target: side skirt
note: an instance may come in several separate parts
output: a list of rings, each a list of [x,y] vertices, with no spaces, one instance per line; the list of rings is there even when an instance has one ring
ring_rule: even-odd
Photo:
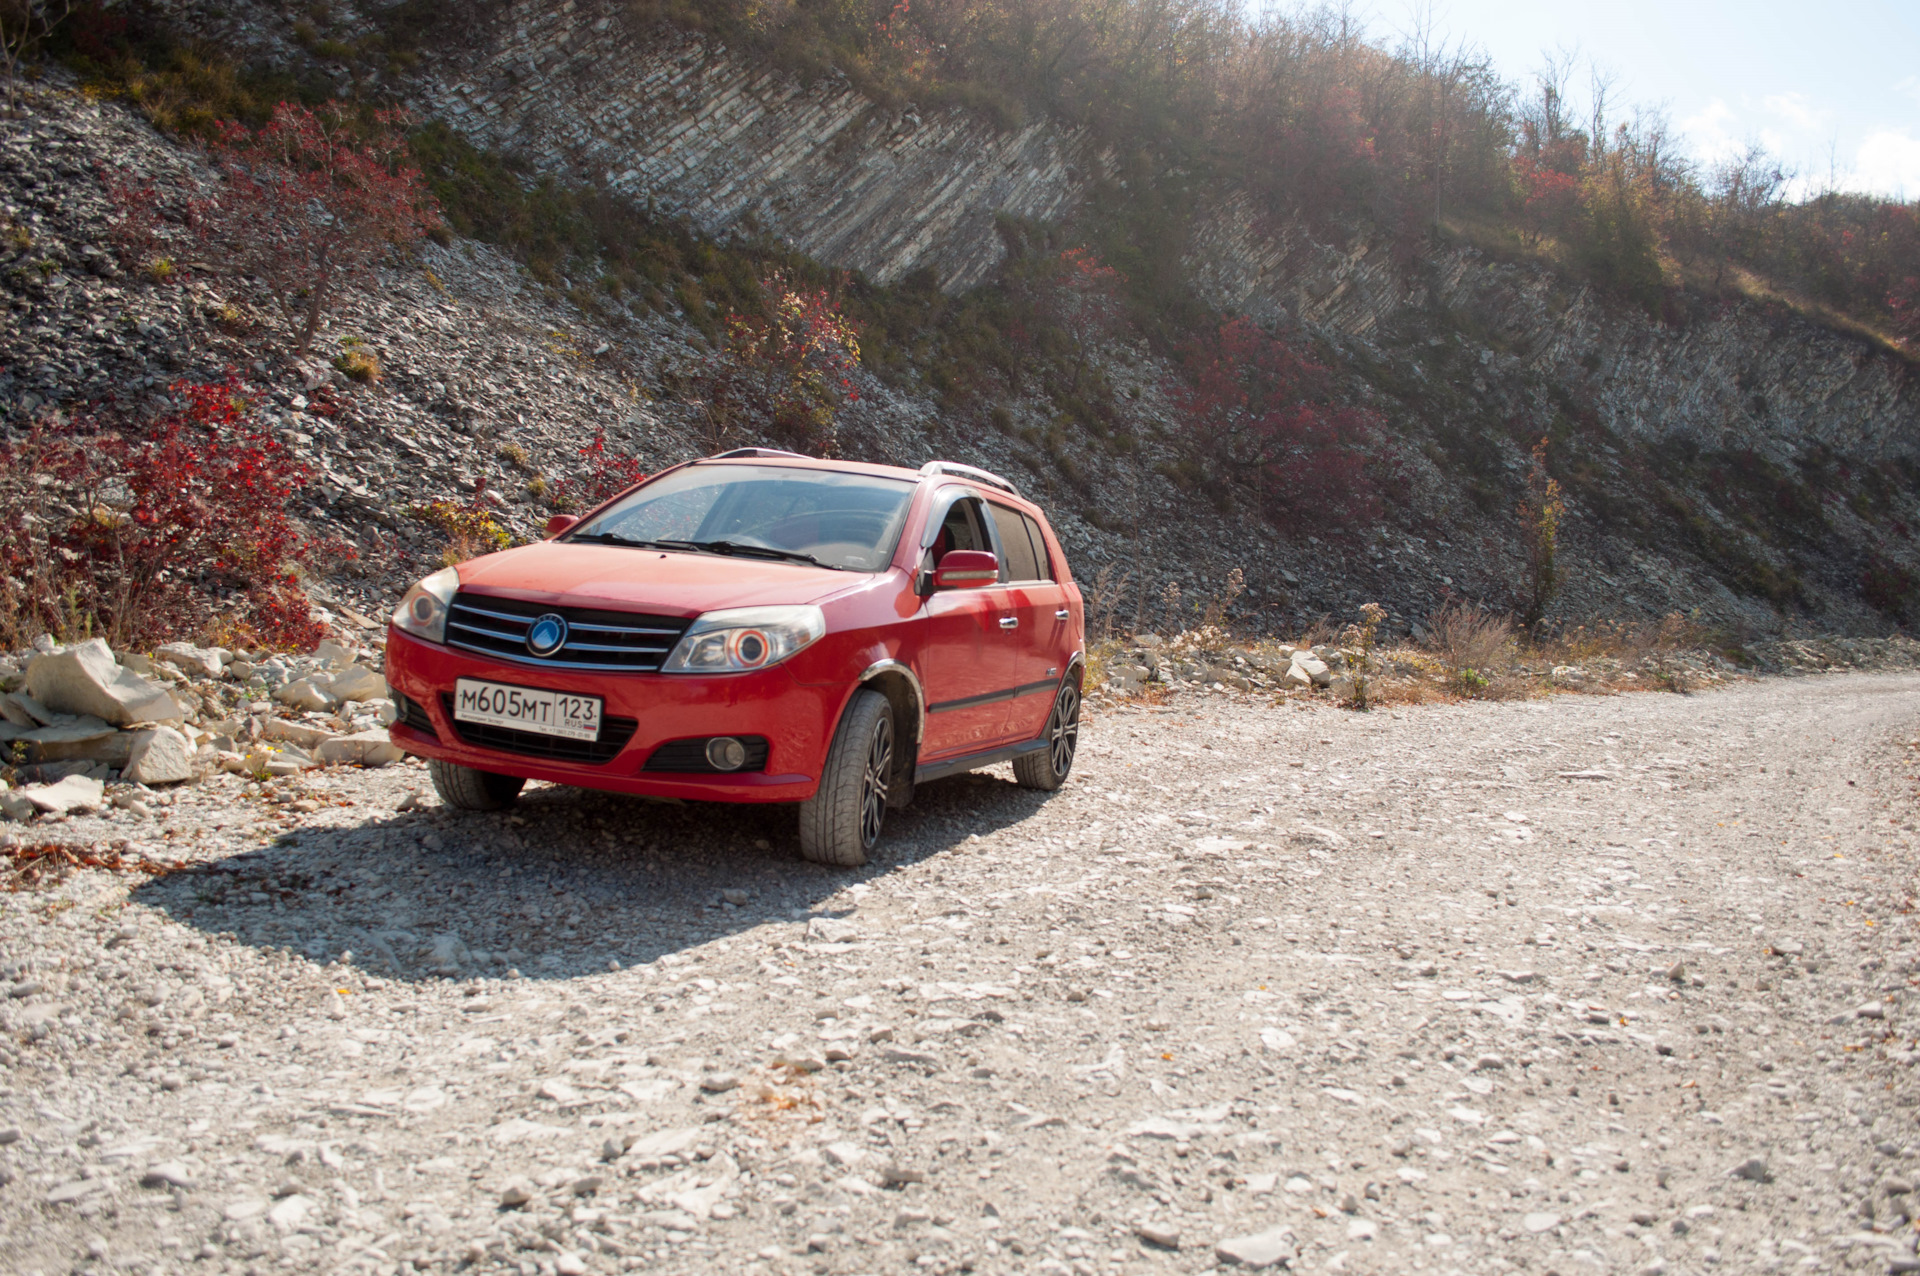
[[[1040,751],[1048,747],[1049,742],[1044,735],[1038,739],[958,757],[919,765],[915,773],[915,785],[923,784],[957,774],[982,768]]]

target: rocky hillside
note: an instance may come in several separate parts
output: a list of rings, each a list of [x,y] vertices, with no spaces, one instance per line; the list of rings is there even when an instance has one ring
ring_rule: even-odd
[[[1497,260],[1457,242],[1405,261],[1363,237],[1341,244],[1256,216],[1236,190],[1215,189],[1193,207],[1176,250],[1196,306],[1301,331],[1337,374],[1341,395],[1384,419],[1406,485],[1377,524],[1299,516],[1286,534],[1262,518],[1231,475],[1199,474],[1175,406],[1176,347],[1164,332],[1121,332],[1091,355],[1108,395],[1105,424],[1094,430],[1033,385],[963,401],[941,391],[921,345],[865,377],[839,435],[847,455],[914,465],[935,454],[999,469],[1048,504],[1083,581],[1102,576],[1115,622],[1161,625],[1170,581],[1191,601],[1216,593],[1236,566],[1247,575],[1239,619],[1280,631],[1378,599],[1403,633],[1448,594],[1513,607],[1524,564],[1517,503],[1530,447],[1543,436],[1568,498],[1557,619],[1687,612],[1734,632],[1887,631],[1920,612],[1913,469],[1920,430],[1909,365],[1891,352],[1783,310],[1674,297],[1660,318],[1533,264]],[[376,353],[382,375],[369,385],[279,355],[248,284],[200,262],[163,283],[120,273],[112,261],[102,169],[177,180],[202,162],[193,149],[55,70],[0,139],[0,213],[11,226],[0,384],[11,429],[52,407],[153,392],[181,373],[237,366],[269,390],[268,422],[320,471],[303,517],[352,541],[361,556],[315,592],[364,618],[440,551],[437,534],[406,515],[421,500],[485,493],[515,533],[530,536],[595,434],[653,465],[709,449],[685,376],[711,345],[712,319],[666,294],[611,305],[574,277],[539,278],[501,244],[451,237],[390,268],[330,317],[328,354],[346,337]],[[1028,227],[1063,237],[1121,193],[1118,161],[1081,131],[1039,119],[1008,129],[964,110],[882,106],[830,74],[805,81],[597,0],[479,5],[373,70],[340,52],[391,34],[412,6],[330,5],[322,30],[304,6],[179,1],[168,19],[259,67],[402,103],[483,155],[512,157],[522,175],[627,202],[715,247],[765,241],[858,276],[897,309],[993,287]]]

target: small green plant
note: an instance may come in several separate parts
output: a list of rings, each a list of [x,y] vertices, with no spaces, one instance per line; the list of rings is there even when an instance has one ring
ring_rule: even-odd
[[[1203,611],[1200,626],[1204,629],[1216,629],[1222,627],[1231,606],[1244,590],[1244,571],[1237,566],[1230,573],[1221,591],[1209,601]]]
[[[334,366],[351,380],[363,384],[372,384],[379,380],[382,371],[379,357],[358,338],[347,337],[342,339],[343,352],[334,360]]]
[[[1363,710],[1371,707],[1369,678],[1374,665],[1374,654],[1380,626],[1385,622],[1387,615],[1385,609],[1376,603],[1369,602],[1361,607],[1359,622],[1349,627],[1344,636],[1352,670],[1354,707]]]
[[[1530,632],[1537,629],[1560,587],[1557,559],[1557,531],[1566,509],[1559,482],[1547,474],[1546,457],[1549,440],[1544,436],[1532,450],[1526,493],[1518,508],[1527,559],[1526,600],[1522,625]]]
[[[408,512],[409,517],[439,529],[449,538],[442,555],[442,564],[449,566],[507,548],[511,542],[510,534],[496,522],[485,503],[485,484],[483,479],[470,503],[464,505],[445,499],[428,502],[412,507]]]
[[[527,494],[536,501],[546,499],[549,495],[551,490],[550,485],[543,474],[535,474],[528,481],[525,487]]]
[[[148,265],[147,272],[149,279],[156,284],[165,284],[171,282],[176,277],[177,271],[175,265],[171,259],[165,256],[156,258]]]
[[[516,442],[509,441],[501,444],[496,451],[497,459],[518,469],[526,470],[531,468],[530,454],[524,446]]]

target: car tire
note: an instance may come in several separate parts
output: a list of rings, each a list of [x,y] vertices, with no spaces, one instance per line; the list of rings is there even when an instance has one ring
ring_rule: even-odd
[[[446,805],[456,809],[470,811],[497,811],[512,806],[526,782],[525,778],[492,773],[437,759],[428,759],[428,769],[434,788]]]
[[[1082,699],[1079,683],[1070,676],[1061,686],[1049,716],[1043,737],[1045,747],[1015,758],[1012,765],[1016,781],[1021,787],[1044,791],[1054,791],[1061,787],[1071,770],[1076,752]]]
[[[864,688],[855,694],[833,738],[816,795],[800,804],[801,855],[810,862],[853,868],[865,864],[883,826],[892,780],[896,742],[892,708],[884,694]]]

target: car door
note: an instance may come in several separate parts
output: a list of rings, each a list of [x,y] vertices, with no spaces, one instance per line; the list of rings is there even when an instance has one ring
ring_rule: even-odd
[[[1009,592],[1004,585],[993,584],[980,588],[940,590],[927,595],[919,618],[922,629],[918,669],[927,703],[927,720],[920,751],[922,760],[989,748],[1008,738],[1007,693],[1015,685],[1017,660],[1015,636],[1001,624],[1010,615]],[[938,497],[922,541],[921,578],[928,579],[941,556],[952,550],[995,551],[982,498],[967,489],[956,489],[953,494]]]
[[[1058,653],[1061,621],[1054,614],[1064,607],[1064,592],[1052,579],[1044,542],[1037,544],[1030,518],[1012,506],[990,498],[987,504],[1002,565],[1001,581],[1007,592],[1009,609],[1015,623],[1010,634],[1015,650],[1014,680],[1007,710],[1007,732],[1012,739],[1032,739],[1043,728],[1064,663]]]

